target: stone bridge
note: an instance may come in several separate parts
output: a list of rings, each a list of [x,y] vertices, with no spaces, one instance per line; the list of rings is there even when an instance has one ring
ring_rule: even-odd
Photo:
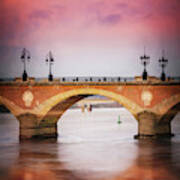
[[[7,107],[19,121],[20,127],[20,139],[27,139],[35,137],[57,137],[57,122],[66,110],[76,102],[86,97],[93,95],[101,95],[107,97],[116,101],[125,107],[134,116],[138,123],[138,132],[136,137],[144,138],[145,137],[152,137],[171,136],[171,121],[178,112],[180,108],[180,82],[149,82],[151,81],[143,82],[144,81],[138,82],[135,81],[131,82],[58,82],[34,82],[36,81],[19,82],[13,81],[15,82],[0,82],[0,103]]]

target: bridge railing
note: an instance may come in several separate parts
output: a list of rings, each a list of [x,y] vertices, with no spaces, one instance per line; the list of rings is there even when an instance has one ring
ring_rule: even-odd
[[[130,82],[135,80],[135,78],[133,77],[109,77],[111,76],[105,77],[106,76],[102,77],[98,77],[96,76],[90,77],[84,77],[80,76],[82,77],[75,76],[77,77],[72,77],[68,76],[70,77],[63,77],[55,78],[56,81],[63,82]],[[36,81],[40,82],[41,81],[46,80],[43,78],[36,78]]]
[[[94,83],[103,82],[132,82],[138,80],[134,77],[118,77],[104,76],[100,77],[96,76],[89,77],[85,76],[79,76],[81,77],[75,76],[77,77],[69,76],[63,77],[56,77],[55,76],[54,81],[59,82],[69,82],[73,83],[84,82],[96,82]],[[20,78],[0,78],[0,82],[13,82],[18,80],[19,82],[23,80]],[[44,77],[45,78],[29,78],[36,82],[41,82],[46,81],[47,83],[48,79]],[[176,82],[180,82],[180,77],[172,77],[168,78],[168,81]]]
[[[106,77],[97,77],[93,76],[95,77],[61,77],[58,79],[62,82],[127,82],[134,81],[134,78],[132,77],[108,77],[110,76]]]
[[[13,82],[14,80],[14,78],[0,78],[0,82]]]
[[[56,81],[63,82],[130,82],[135,80],[135,78],[133,77],[113,77],[108,76],[100,77],[96,76],[88,77],[86,76],[82,77],[84,76],[77,77],[79,76],[73,77],[74,76],[69,76],[67,77],[58,77],[54,78],[55,81],[58,82]],[[11,82],[15,81],[15,79],[21,80],[19,79],[21,78],[0,78],[0,82]],[[41,78],[34,78],[36,79],[32,78],[37,82],[46,81],[47,79],[48,78],[43,78],[43,77]]]
[[[172,77],[173,80],[176,81],[180,82],[180,77]]]

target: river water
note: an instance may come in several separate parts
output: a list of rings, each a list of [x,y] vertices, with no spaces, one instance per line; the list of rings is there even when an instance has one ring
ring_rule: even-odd
[[[127,110],[123,108],[103,108],[95,109],[91,112],[86,112],[82,113],[79,109],[72,109],[67,111],[59,121],[58,126],[58,131],[59,135],[58,140],[51,139],[40,141],[37,140],[33,141],[19,142],[18,138],[19,132],[19,125],[17,120],[10,114],[0,114],[0,179],[6,180],[180,180],[180,115],[177,115],[172,122],[172,131],[176,134],[172,139],[152,140],[136,140],[132,137],[137,133],[137,122]],[[117,123],[120,116],[121,124]]]

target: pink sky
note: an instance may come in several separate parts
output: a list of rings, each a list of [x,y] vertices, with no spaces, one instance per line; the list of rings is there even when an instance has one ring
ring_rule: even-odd
[[[31,76],[47,76],[47,68],[44,62],[44,59],[49,50],[52,50],[56,63],[53,70],[56,76],[77,75],[97,75],[132,76],[141,74],[142,68],[139,63],[138,58],[143,52],[143,46],[147,46],[147,53],[152,56],[151,64],[148,69],[150,74],[159,76],[160,70],[157,61],[161,54],[162,49],[166,49],[166,54],[170,61],[167,71],[168,75],[180,75],[179,69],[180,65],[180,0],[77,0],[36,0],[32,1],[22,0],[1,0],[1,4],[0,9],[1,13],[0,18],[0,49],[2,66],[0,69],[0,76],[21,76],[22,68],[19,58],[22,48],[25,47],[31,51],[32,59],[28,67],[28,71]],[[37,68],[40,64],[41,69]]]

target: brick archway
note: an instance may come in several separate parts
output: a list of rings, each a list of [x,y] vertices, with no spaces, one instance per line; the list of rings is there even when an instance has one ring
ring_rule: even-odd
[[[178,94],[171,96],[171,97],[164,100],[155,106],[152,110],[154,112],[161,117],[162,117],[167,114],[169,114],[169,113],[174,107],[180,103],[180,94]]]
[[[57,121],[68,108],[80,100],[90,95],[99,95],[107,97],[117,102],[122,105],[136,118],[136,115],[143,110],[142,109],[142,108],[135,103],[123,96],[119,94],[117,94],[113,92],[101,89],[89,88],[78,88],[80,89],[70,90],[66,92],[62,93],[52,97],[46,101],[41,105],[41,111],[44,115],[41,123],[43,123],[52,116],[54,115],[54,117],[53,121]]]
[[[180,113],[180,102],[179,102],[176,104],[167,111],[161,118],[159,123],[171,123],[171,122],[175,117],[178,113],[179,111]]]
[[[23,109],[18,106],[11,101],[6,98],[0,96],[0,104],[4,105],[16,118],[18,116],[20,112],[23,112]]]
[[[63,82],[29,82],[4,82],[0,83],[0,102],[8,108],[16,117],[20,122],[20,138],[31,138],[39,136],[42,137],[57,137],[57,121],[66,110],[72,105],[83,98],[90,95],[99,95],[107,97],[116,101],[127,109],[138,121],[138,135],[143,138],[147,136],[166,135],[171,135],[170,127],[170,123],[167,123],[164,118],[168,112],[172,113],[172,108],[180,102],[180,86],[179,82],[153,82],[149,81],[145,82],[140,82],[136,81],[130,82],[73,82],[69,83]]]

